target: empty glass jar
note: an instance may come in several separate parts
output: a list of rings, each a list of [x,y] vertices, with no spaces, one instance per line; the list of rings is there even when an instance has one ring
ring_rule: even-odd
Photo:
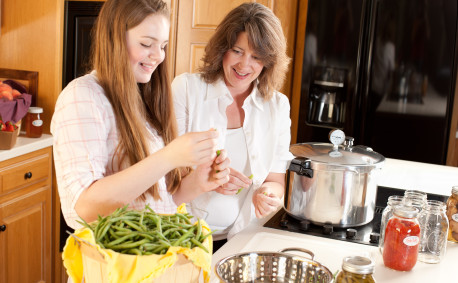
[[[426,204],[427,198],[427,194],[424,192],[419,191],[415,190],[406,190],[404,194],[404,204],[410,206],[417,208],[418,212],[420,212]]]
[[[446,205],[444,202],[433,200],[428,200],[422,211],[418,214],[418,219],[421,231],[420,240],[418,260],[427,263],[439,263],[445,254],[446,250],[447,237],[449,224],[446,213]]]

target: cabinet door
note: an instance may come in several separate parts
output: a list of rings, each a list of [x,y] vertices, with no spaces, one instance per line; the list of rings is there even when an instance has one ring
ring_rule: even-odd
[[[35,190],[13,200],[0,204],[0,226],[5,230],[0,232],[0,283],[15,282],[51,282],[51,189],[49,185]]]
[[[175,56],[176,60],[175,71],[175,76],[185,72],[196,72],[204,53],[205,45],[213,34],[217,26],[228,12],[239,5],[245,2],[255,2],[255,1],[233,0],[220,1],[208,0],[179,0],[178,9],[178,20],[176,33],[177,35],[176,52]],[[270,8],[272,8],[273,0],[264,0],[262,1],[256,1]]]

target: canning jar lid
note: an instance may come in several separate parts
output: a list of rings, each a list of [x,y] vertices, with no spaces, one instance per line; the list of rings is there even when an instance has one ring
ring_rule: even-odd
[[[369,258],[361,256],[348,256],[343,259],[342,268],[344,270],[352,273],[359,274],[372,274],[374,271],[374,262]]]
[[[43,113],[43,108],[39,107],[29,107],[28,111],[29,113],[38,114]]]
[[[452,194],[457,195],[458,193],[458,186],[453,186],[452,189],[451,193],[452,191]]]
[[[291,145],[290,150],[293,155],[297,157],[305,157],[310,159],[315,162],[326,164],[359,167],[372,167],[380,165],[384,162],[385,158],[380,154],[372,150],[372,148],[364,146],[340,145],[336,148],[333,144],[327,143],[303,143]]]

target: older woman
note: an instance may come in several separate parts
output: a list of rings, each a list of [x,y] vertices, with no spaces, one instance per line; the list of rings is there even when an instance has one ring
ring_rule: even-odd
[[[231,162],[230,181],[214,191],[201,195],[190,204],[190,209],[194,215],[205,217],[211,228],[216,231],[213,238],[220,241],[214,243],[215,250],[229,238],[245,227],[254,216],[261,218],[276,210],[280,205],[284,193],[285,175],[288,163],[292,158],[289,148],[290,142],[290,133],[289,102],[286,96],[276,91],[283,83],[289,59],[286,53],[286,43],[279,19],[266,7],[257,3],[245,3],[230,11],[217,28],[205,49],[204,64],[198,74],[183,74],[176,77],[172,84],[179,135],[189,132],[201,131],[212,127],[219,131],[218,148],[224,148]]]

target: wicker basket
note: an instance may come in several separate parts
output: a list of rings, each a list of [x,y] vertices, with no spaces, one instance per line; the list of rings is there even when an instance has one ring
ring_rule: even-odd
[[[109,283],[107,273],[108,275],[109,270],[107,262],[102,254],[98,251],[96,247],[84,241],[77,241],[79,242],[82,255],[84,274],[84,283]],[[152,282],[155,283],[190,283],[203,282],[201,274],[201,268],[197,267],[182,254],[178,254],[178,259],[173,266],[169,268],[161,275],[155,278]]]

